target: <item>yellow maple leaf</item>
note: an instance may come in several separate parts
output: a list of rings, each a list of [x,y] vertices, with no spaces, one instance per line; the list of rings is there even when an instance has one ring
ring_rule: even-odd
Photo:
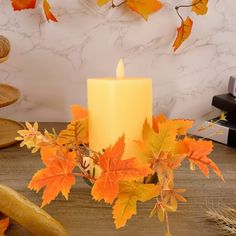
[[[205,15],[208,11],[208,0],[192,0],[192,11],[196,13],[198,15]]]
[[[112,0],[97,0],[97,2],[98,6],[102,6],[106,4]]]
[[[176,126],[177,130],[177,134],[180,135],[185,135],[187,133],[188,129],[192,128],[194,122],[193,120],[177,119],[171,119],[173,120],[168,119],[165,115],[161,114],[160,114],[157,116],[153,117],[153,128],[157,133],[159,130],[159,124],[163,123],[167,121],[168,121],[171,126],[174,125]]]
[[[168,121],[160,124],[159,125],[159,132],[156,134],[151,142],[152,150],[153,148],[153,153],[158,154],[156,153],[165,152],[173,152],[175,148],[176,141],[177,129],[175,125],[170,125]]]
[[[192,30],[192,27],[193,23],[190,17],[187,17],[186,19],[182,21],[181,25],[177,30],[177,36],[175,41],[173,45],[174,51],[176,51],[182,44],[190,35]]]
[[[145,20],[148,20],[149,15],[158,11],[163,7],[163,4],[158,0],[127,0],[127,3],[126,3],[129,8],[134,11],[141,15]]]
[[[73,120],[68,125],[66,129],[61,131],[58,138],[58,143],[61,144],[75,144],[88,143],[88,114],[87,109],[84,108],[78,105],[72,105],[71,107],[71,111],[73,118]]]
[[[137,209],[136,210],[136,205],[137,201],[145,202],[159,195],[160,193],[160,186],[152,184],[145,184],[134,182],[130,182],[126,181],[128,182],[120,182],[119,187],[119,194],[114,206],[113,207],[113,216],[116,227],[117,228],[119,228],[125,226],[128,219],[129,219],[134,215],[136,215]]]
[[[143,126],[142,137],[143,139],[140,141],[136,141],[137,144],[141,150],[139,157],[140,161],[144,163],[152,163],[154,159],[154,156],[157,155],[157,156],[161,153],[175,153],[176,151],[176,138],[178,130],[176,125],[175,122],[169,122],[169,120],[164,121],[166,122],[160,123],[158,125],[158,133],[155,132],[146,121]]]

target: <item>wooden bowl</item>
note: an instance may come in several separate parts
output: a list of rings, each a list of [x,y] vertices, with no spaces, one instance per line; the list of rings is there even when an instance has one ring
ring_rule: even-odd
[[[0,149],[3,148],[7,147],[14,144],[18,142],[18,141],[15,140],[15,137],[19,136],[17,133],[18,129],[19,130],[25,129],[24,128],[23,124],[17,122],[12,120],[1,118],[0,119]]]
[[[0,84],[0,108],[3,107],[7,106],[17,101],[20,97],[20,91],[16,88],[12,86],[4,84]]]
[[[0,36],[0,63],[2,63],[7,60],[9,55],[11,46],[10,45],[10,41],[5,37],[1,35]]]

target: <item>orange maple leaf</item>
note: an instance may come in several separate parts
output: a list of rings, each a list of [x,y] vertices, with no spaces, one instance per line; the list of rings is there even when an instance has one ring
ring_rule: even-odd
[[[43,7],[46,18],[48,21],[51,20],[55,22],[57,22],[57,19],[56,18],[51,11],[51,6],[48,1],[49,0],[43,0]]]
[[[192,163],[198,166],[202,173],[207,177],[209,176],[209,167],[223,180],[224,180],[223,176],[220,170],[217,166],[208,156],[212,151],[213,149],[213,145],[211,141],[197,140],[190,138],[185,138],[183,141],[186,146],[188,153],[187,157],[191,163]]]
[[[181,25],[177,30],[178,33],[176,39],[173,45],[174,51],[176,51],[182,44],[190,35],[192,30],[192,27],[193,23],[190,17],[187,17],[184,21],[183,19]]]
[[[177,134],[180,135],[186,135],[187,131],[193,126],[194,122],[193,120],[176,119],[174,119],[169,122],[173,122],[175,125],[177,129]]]
[[[136,205],[137,201],[145,202],[159,195],[160,193],[160,187],[159,185],[149,184],[145,184],[134,182],[124,181],[126,182],[121,182],[119,185],[119,194],[114,206],[113,207],[113,216],[116,227],[117,228],[119,228],[125,226],[128,219],[130,219],[134,214],[135,216],[137,212]]]
[[[72,151],[68,151],[66,148],[56,145],[54,146],[42,146],[41,149],[41,158],[43,162],[46,166],[50,165],[54,160],[67,160],[71,162],[72,163],[76,164],[76,156],[77,158],[76,152]]]
[[[196,13],[198,15],[205,15],[208,11],[208,0],[192,0],[192,11]]]
[[[156,115],[158,116],[153,116],[153,128],[155,132],[159,132],[159,126],[158,128],[159,123],[162,123],[166,121],[167,120],[168,120],[166,116],[165,115],[161,113],[161,114]]]
[[[108,203],[112,203],[117,196],[119,191],[119,181],[124,180],[136,180],[146,176],[154,172],[148,167],[139,163],[136,158],[129,158],[131,159],[122,160],[123,155],[125,146],[124,140],[124,136],[120,137],[115,145],[107,148],[104,153],[100,156],[99,161],[99,166],[101,169],[101,173],[100,177],[96,180],[91,192],[94,199],[99,201],[103,199]]]
[[[5,231],[6,231],[9,225],[9,218],[4,218],[6,219],[0,220],[0,235],[3,236],[5,235]]]
[[[79,105],[72,105],[71,108],[71,113],[73,117],[74,120],[80,120],[86,118],[88,115],[88,110],[85,108]]]
[[[171,119],[173,120],[168,119],[165,115],[161,114],[157,115],[159,116],[154,116],[153,119],[153,128],[155,132],[159,132],[159,124],[163,123],[167,121],[168,121],[171,126],[175,125],[177,129],[177,134],[180,135],[185,135],[189,129],[193,126],[194,121],[193,120],[177,119]]]
[[[158,11],[163,7],[163,4],[158,0],[127,0],[127,3],[126,3],[129,8],[134,11],[141,15],[145,20],[148,20],[149,15]]]
[[[13,9],[16,11],[26,9],[34,9],[36,5],[36,0],[11,0],[12,2]]]
[[[75,184],[75,177],[72,172],[74,169],[76,165],[75,163],[70,161],[71,160],[64,159],[62,160],[56,159],[52,161],[51,161],[49,165],[45,168],[36,172],[28,186],[31,190],[35,190],[37,192],[44,187],[42,207],[49,203],[56,198],[59,193],[61,192],[66,199],[68,199],[68,195],[70,191],[72,185]]]

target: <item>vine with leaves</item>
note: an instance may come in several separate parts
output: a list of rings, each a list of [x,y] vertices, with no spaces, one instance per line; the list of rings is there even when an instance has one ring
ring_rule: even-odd
[[[190,35],[191,35],[193,23],[192,19],[188,16],[184,19],[180,12],[181,8],[191,8],[191,11],[199,15],[203,15],[207,14],[208,10],[208,0],[191,0],[190,4],[183,5],[179,5],[175,7],[176,12],[181,22],[180,26],[177,29],[177,35],[175,40],[173,44],[173,49],[175,52]],[[112,8],[124,7],[131,10],[140,15],[147,21],[150,15],[157,12],[161,10],[165,5],[162,1],[158,0],[124,0],[120,2],[116,2],[115,0],[97,0],[97,4],[101,7],[107,4],[111,4]],[[37,0],[11,0],[14,10],[32,9],[36,7]],[[42,0],[42,6],[47,20],[57,22],[57,19],[52,12],[50,3],[46,0]]]

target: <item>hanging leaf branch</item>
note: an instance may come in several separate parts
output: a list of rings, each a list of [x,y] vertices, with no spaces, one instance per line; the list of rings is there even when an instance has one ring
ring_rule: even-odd
[[[192,4],[186,5],[180,5],[175,7],[175,9],[181,21],[181,25],[180,26],[177,30],[177,36],[175,41],[173,45],[173,50],[176,51],[182,44],[191,34],[192,30],[193,22],[191,18],[189,16],[184,20],[179,11],[182,8],[189,8],[191,7],[193,12],[194,12],[198,15],[204,15],[207,13],[208,9],[207,4],[208,6],[208,0],[192,0]]]
[[[28,9],[32,9],[36,8],[37,4],[37,0],[11,0],[14,11],[18,11]],[[51,10],[51,6],[48,1],[49,0],[42,0],[42,7],[44,11],[45,16],[48,21],[52,21],[57,22],[57,20],[55,16],[53,14]]]
[[[176,12],[179,17],[181,21],[181,25],[177,29],[177,35],[173,45],[173,49],[175,52],[190,35],[191,35],[193,23],[192,19],[188,15],[185,20],[180,13],[180,8],[191,8],[191,11],[199,15],[203,15],[207,14],[208,8],[208,0],[192,0],[192,3],[187,5],[180,5],[175,7]],[[126,7],[127,9],[131,10],[140,15],[147,21],[150,15],[157,12],[163,8],[164,4],[159,0],[124,0],[118,3],[114,0],[97,0],[97,5],[101,7],[109,3],[110,3],[112,8],[122,7]],[[11,0],[13,8],[16,11],[26,9],[31,9],[36,8],[37,0]],[[47,20],[57,22],[57,18],[53,14],[51,10],[51,6],[47,0],[42,0],[42,6]]]

